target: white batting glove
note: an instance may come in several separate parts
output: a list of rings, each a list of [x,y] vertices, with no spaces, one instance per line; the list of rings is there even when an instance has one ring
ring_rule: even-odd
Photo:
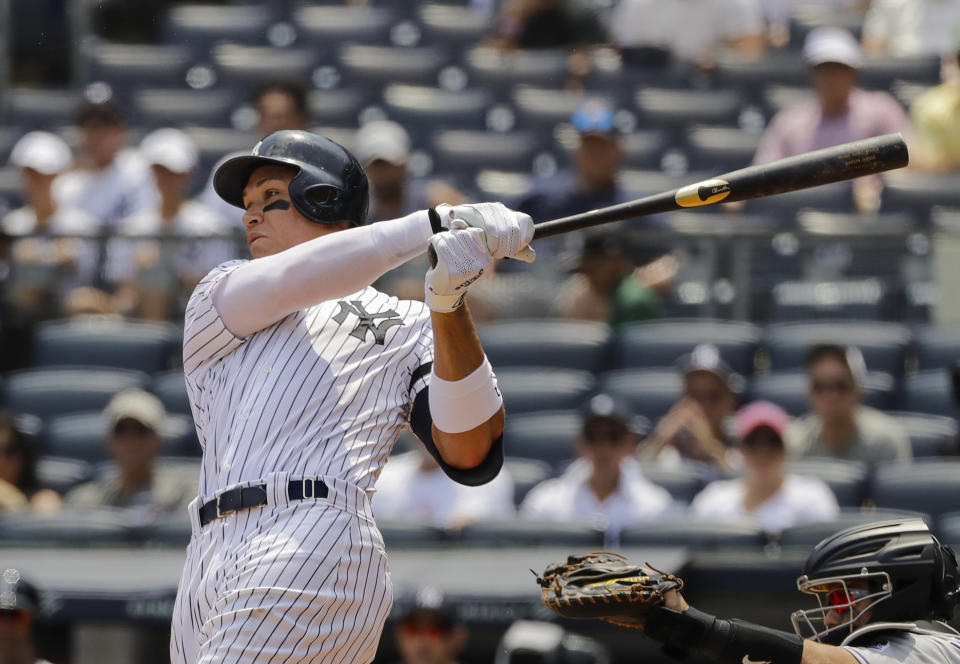
[[[432,249],[431,262],[435,253],[436,263],[426,272],[425,285],[425,302],[432,311],[444,313],[452,312],[462,306],[466,293],[485,271],[490,270],[494,260],[487,247],[483,230],[479,228],[468,228],[462,220],[453,220],[450,230],[435,234],[428,239]]]
[[[464,221],[470,227],[483,229],[486,243],[492,256],[496,259],[509,257],[532,263],[535,258],[535,251],[528,245],[534,235],[534,224],[530,216],[510,209],[500,203],[479,203],[473,204],[452,206],[445,204],[438,205],[435,209],[440,219],[441,227],[450,228],[453,221],[457,219]]]

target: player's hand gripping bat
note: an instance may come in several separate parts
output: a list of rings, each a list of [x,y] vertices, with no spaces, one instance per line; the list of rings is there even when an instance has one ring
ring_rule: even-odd
[[[896,133],[839,145],[741,169],[674,190],[587,212],[537,224],[534,240],[602,224],[654,214],[727,202],[735,202],[803,189],[904,167],[908,162],[908,150],[902,135]]]

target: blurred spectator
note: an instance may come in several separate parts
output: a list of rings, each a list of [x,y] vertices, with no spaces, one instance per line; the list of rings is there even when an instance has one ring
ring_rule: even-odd
[[[372,504],[377,519],[396,519],[417,521],[444,528],[457,528],[473,520],[507,518],[514,515],[514,484],[506,468],[502,469],[495,479],[485,485],[470,487],[456,483],[444,473],[437,462],[417,441],[411,451],[390,456],[377,482],[377,487]]]
[[[560,49],[583,45],[603,43],[607,37],[594,12],[576,7],[572,0],[506,0],[496,23],[494,45],[503,49]]]
[[[863,48],[869,55],[891,55],[900,57],[921,55],[944,56],[955,51],[960,25],[960,0],[873,0],[866,14],[863,26]]]
[[[39,595],[34,586],[25,580],[17,568],[5,568],[0,575],[0,664],[50,664],[47,660],[39,659],[36,653],[32,631],[34,619],[39,608]]]
[[[612,15],[611,28],[612,40],[624,53],[624,59],[642,64],[655,64],[673,58],[707,67],[711,66],[722,49],[728,49],[744,57],[755,58],[763,54],[765,47],[765,32],[763,11],[759,0],[674,0],[667,2],[656,0],[620,0]]]
[[[307,129],[309,121],[309,112],[306,89],[301,84],[291,81],[285,81],[266,84],[258,89],[254,96],[254,103],[258,116],[257,131],[260,138],[264,137],[276,131],[291,129]]]
[[[672,498],[666,490],[649,482],[643,475],[639,464],[633,456],[645,425],[635,417],[628,407],[610,395],[598,394],[590,399],[584,411],[581,432],[573,445],[578,457],[561,476],[541,482],[528,493],[520,507],[520,516],[533,519],[588,522],[605,529],[609,533],[615,533],[628,524],[655,519],[671,506]]]
[[[789,452],[795,456],[825,456],[863,461],[870,464],[911,461],[912,453],[909,438],[900,425],[890,416],[860,403],[861,387],[867,374],[862,354],[858,348],[825,344],[814,347],[807,355],[806,368],[809,384],[809,398],[811,413],[794,421],[789,428],[785,438]]]
[[[671,255],[666,255],[643,267],[633,268],[624,245],[624,238],[616,231],[588,232],[585,236],[576,273],[561,284],[556,297],[556,307],[564,318],[609,322],[611,325],[663,317],[667,314],[662,299],[668,295],[677,271],[677,260]]]
[[[417,593],[414,605],[405,613],[394,630],[394,639],[401,657],[400,664],[455,664],[469,637],[467,629],[457,617],[456,607],[446,600],[438,590],[427,587]]]
[[[84,101],[77,110],[76,121],[81,137],[81,145],[74,169],[59,176],[54,184],[54,195],[61,204],[82,209],[113,229],[119,220],[139,210],[156,205],[157,195],[148,167],[137,151],[124,148],[128,138],[127,122],[122,109],[112,100],[101,102]]]
[[[37,466],[40,454],[36,438],[30,434],[18,423],[17,418],[7,411],[0,411],[0,511],[9,511],[27,508],[37,512],[56,512],[59,508],[62,501],[56,492],[41,487],[37,472]]]
[[[120,235],[108,243],[106,274],[107,281],[115,287],[120,311],[143,318],[165,320],[180,316],[187,297],[202,277],[216,265],[236,257],[236,247],[229,239],[217,236],[227,232],[228,221],[198,201],[187,199],[187,189],[198,160],[197,148],[192,140],[180,130],[167,128],[154,131],[144,138],[138,149],[150,166],[160,197],[159,204],[139,211],[121,220],[118,225]],[[150,239],[132,239],[148,235]]]
[[[742,380],[721,357],[716,346],[709,344],[700,344],[691,353],[680,358],[677,365],[683,376],[683,396],[660,421],[640,451],[640,458],[675,464],[685,459],[710,463],[724,470],[732,465],[731,452],[733,441],[727,430],[729,419],[735,411]]]
[[[960,52],[943,65],[944,81],[939,85],[926,91],[916,98],[910,108],[910,113],[916,139],[916,145],[911,156],[911,166],[917,168],[930,171],[953,171],[960,170]]]
[[[742,460],[742,472],[739,478],[716,480],[707,485],[691,502],[692,513],[698,518],[717,522],[728,521],[751,520],[766,533],[775,534],[786,528],[807,523],[832,520],[838,515],[839,507],[831,489],[819,479],[787,474],[785,469],[786,453],[783,437],[791,419],[783,409],[770,402],[758,401],[745,406],[736,416],[737,437]]]
[[[9,162],[20,170],[27,205],[6,214],[2,221],[3,234],[13,238],[11,253],[12,270],[7,282],[7,293],[18,321],[26,324],[60,315],[64,298],[72,288],[93,284],[97,269],[97,246],[95,242],[74,237],[49,237],[50,235],[95,236],[99,233],[100,222],[88,212],[56,201],[53,194],[53,185],[56,177],[70,168],[72,157],[68,145],[58,135],[34,130],[24,136],[14,145]]]
[[[856,85],[862,58],[859,46],[852,34],[840,28],[823,27],[812,30],[807,36],[803,50],[803,58],[810,68],[816,99],[780,111],[771,121],[764,134],[754,158],[754,163],[763,163],[830,146],[893,132],[909,133],[909,123],[903,107],[886,91],[864,91]],[[879,205],[881,180],[875,176],[854,180],[854,201],[860,211],[875,211]]]
[[[610,664],[611,659],[607,648],[600,642],[577,633],[569,632],[556,623],[527,620],[517,620],[506,630],[498,644],[493,664]]]
[[[147,521],[161,514],[184,509],[197,492],[196,478],[189,478],[173,469],[158,468],[155,461],[163,446],[161,434],[166,416],[163,405],[156,396],[138,389],[128,389],[117,394],[103,411],[109,427],[107,444],[115,467],[100,479],[83,484],[69,492],[64,501],[71,507],[86,507],[103,506],[130,510],[134,517]]]

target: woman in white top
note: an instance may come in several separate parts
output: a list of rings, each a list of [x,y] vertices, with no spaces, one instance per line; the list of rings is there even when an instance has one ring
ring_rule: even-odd
[[[770,402],[756,401],[742,408],[736,416],[737,433],[742,460],[742,474],[739,478],[713,481],[696,496],[691,504],[691,510],[697,518],[719,521],[751,521],[764,532],[775,534],[786,528],[806,523],[833,520],[840,511],[835,496],[825,483],[816,478],[785,474],[786,452],[782,436],[790,420],[789,415],[778,406]]]

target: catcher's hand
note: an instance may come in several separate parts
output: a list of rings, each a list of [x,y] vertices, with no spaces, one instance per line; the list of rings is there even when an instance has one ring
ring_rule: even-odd
[[[667,592],[683,590],[683,580],[671,574],[659,572],[651,567],[631,564],[623,555],[607,552],[593,552],[578,556],[570,556],[565,563],[556,563],[547,567],[542,576],[536,576],[541,589],[541,598],[544,605],[562,616],[570,618],[600,618],[618,625],[640,628],[653,608],[664,604]]]

